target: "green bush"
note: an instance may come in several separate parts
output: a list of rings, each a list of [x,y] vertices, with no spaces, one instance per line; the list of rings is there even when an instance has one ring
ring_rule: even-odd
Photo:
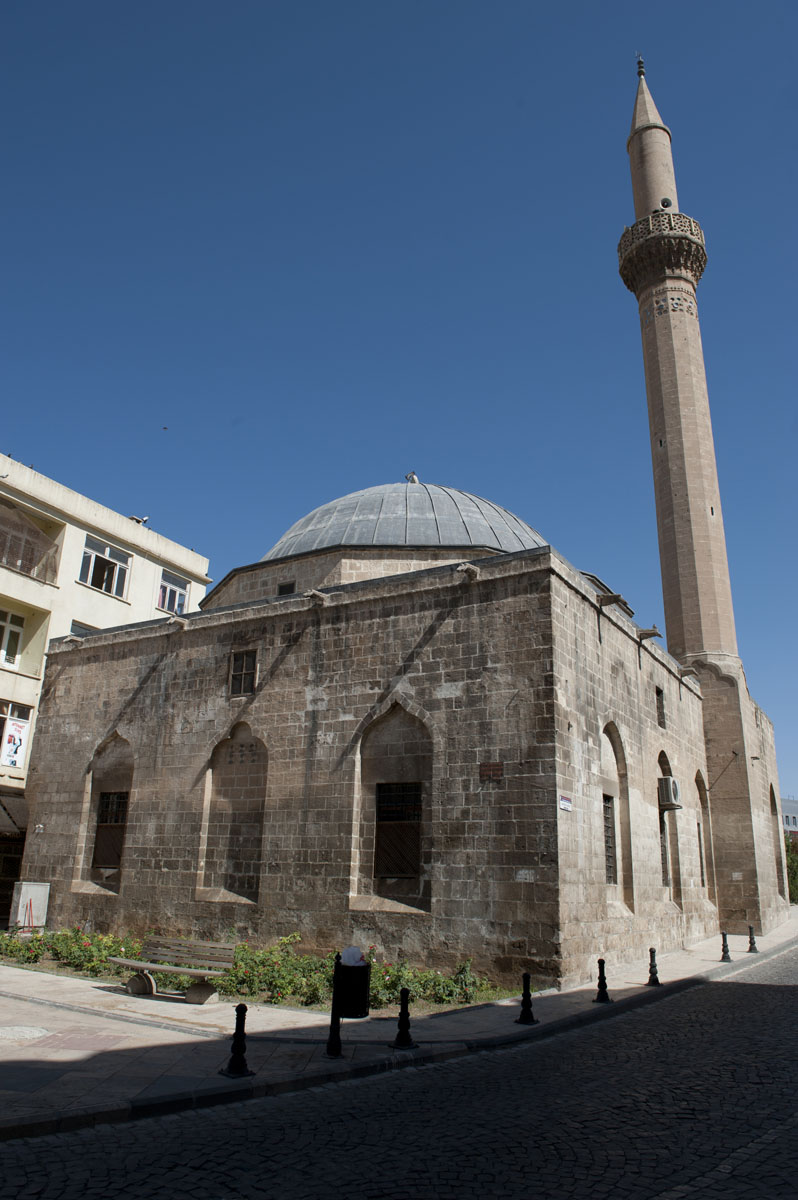
[[[791,903],[798,903],[798,838],[793,839],[790,835],[785,835],[785,854],[788,882],[789,898]]]
[[[323,999],[331,977],[331,966],[328,972],[323,969],[324,960],[309,956],[298,956],[292,946],[301,939],[297,933],[279,939],[274,946],[259,949],[248,942],[237,945],[233,965],[216,981],[220,994],[233,995],[237,994],[260,996],[268,1003],[280,1003],[290,996],[313,1004],[316,994]]]
[[[8,933],[0,933],[0,956],[22,963],[36,963],[40,961],[47,949],[47,938],[40,933],[34,933],[29,937],[21,937],[12,931]]]
[[[48,954],[57,962],[91,976],[124,972],[128,969],[107,962],[110,955],[137,959],[141,946],[140,940],[133,938],[120,938],[111,934],[102,934],[87,931],[76,925],[71,929],[46,935]]]
[[[298,932],[279,939],[273,946],[259,948],[246,941],[236,946],[233,966],[216,979],[219,994],[248,996],[261,1002],[276,1004],[288,1002],[309,1005],[328,1005],[331,1000],[335,954],[324,956],[297,953],[295,946],[301,939]],[[68,930],[39,933],[23,938],[14,933],[0,933],[0,957],[23,964],[49,960],[86,976],[127,975],[131,969],[107,962],[110,956],[139,959],[142,944],[140,939],[91,932],[76,926]],[[449,975],[434,970],[414,968],[404,962],[379,962],[373,945],[368,951],[368,960],[371,964],[370,1006],[376,1008],[399,1003],[401,989],[408,988],[411,1000],[439,1004],[472,1003],[488,985],[473,972],[470,959],[461,964]],[[162,990],[185,990],[191,981],[186,977],[159,973],[158,982]]]

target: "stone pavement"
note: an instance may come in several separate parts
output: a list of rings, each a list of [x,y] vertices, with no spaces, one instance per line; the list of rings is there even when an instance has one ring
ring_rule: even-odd
[[[720,937],[659,957],[660,988],[647,987],[648,961],[606,965],[611,1004],[594,1004],[596,985],[534,995],[535,1027],[515,1024],[521,1006],[515,999],[413,1018],[411,1031],[418,1048],[404,1052],[392,1049],[397,1019],[376,1013],[367,1020],[342,1022],[343,1057],[329,1060],[325,1053],[329,1015],[306,1010],[250,1004],[247,1016],[247,1062],[254,1075],[234,1081],[218,1074],[229,1059],[235,1009],[228,1002],[193,1007],[174,997],[133,997],[114,983],[57,976],[29,969],[0,966],[0,1061],[2,1065],[0,1139],[21,1138],[282,1093],[424,1063],[441,1062],[483,1050],[549,1037],[657,1001],[709,978],[723,981],[798,942],[798,906],[792,907],[790,920],[772,934],[758,938],[759,955],[749,954],[747,936],[729,935],[732,963],[720,965]]]

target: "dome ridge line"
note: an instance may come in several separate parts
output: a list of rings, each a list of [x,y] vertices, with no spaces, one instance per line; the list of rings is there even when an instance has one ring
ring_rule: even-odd
[[[375,519],[371,539],[371,545],[378,545],[377,534],[381,518],[382,519],[385,507],[385,502],[386,498],[384,493],[380,500],[379,510]]]
[[[481,507],[483,504],[488,510],[493,509],[494,517],[500,515],[498,511],[498,506],[493,505],[492,502],[486,500],[479,496],[480,508],[485,519],[495,536],[498,542],[502,541],[501,540],[494,524],[487,513]],[[507,520],[503,520],[504,524],[509,526]]]
[[[474,546],[475,543],[462,511],[458,505],[458,511],[460,515],[467,534],[470,546]],[[466,501],[472,501],[477,498],[472,494],[466,492],[462,489],[453,488],[449,490],[459,496],[464,497]],[[488,522],[488,526],[495,537],[495,532]]]
[[[430,490],[429,485],[425,484],[420,484],[426,492],[430,502],[436,530],[439,542],[441,538],[440,524],[434,498]]]

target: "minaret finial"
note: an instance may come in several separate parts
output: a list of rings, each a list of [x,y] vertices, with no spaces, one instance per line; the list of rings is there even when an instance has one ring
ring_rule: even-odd
[[[637,74],[639,78],[645,78],[645,70],[644,59],[639,53],[637,56]]]

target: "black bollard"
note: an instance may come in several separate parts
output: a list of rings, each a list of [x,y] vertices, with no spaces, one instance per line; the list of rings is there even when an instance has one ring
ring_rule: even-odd
[[[727,932],[722,932],[722,956],[720,961],[724,963],[732,961],[729,951]]]
[[[656,949],[652,947],[649,951],[650,956],[649,977],[646,986],[660,986],[660,981],[658,977],[658,971],[656,959]]]
[[[749,938],[748,953],[759,953],[754,933],[754,926],[749,925]]]
[[[398,1030],[397,1035],[392,1045],[394,1049],[410,1049],[417,1048],[417,1044],[413,1040],[410,1031],[409,998],[409,989],[403,987],[400,991],[400,1010],[398,1020]]]
[[[534,1018],[532,1004],[530,984],[530,973],[524,973],[522,977],[523,985],[520,1016],[516,1019],[515,1023],[526,1025],[533,1025],[539,1023],[537,1019]]]
[[[220,1070],[219,1074],[232,1078],[240,1078],[254,1075],[255,1071],[249,1070],[246,1059],[246,1044],[245,1025],[247,1006],[242,1003],[235,1007],[236,1017],[235,1030],[231,1046],[231,1056],[225,1069]]]
[[[608,991],[605,973],[605,959],[598,959],[598,991],[593,1003],[607,1003],[611,1002]]]
[[[340,1024],[339,1005],[337,991],[338,973],[341,961],[340,953],[335,954],[335,965],[333,975],[333,981],[330,1028],[326,1048],[327,1057],[336,1058],[342,1056],[342,1046],[340,1032]]]

